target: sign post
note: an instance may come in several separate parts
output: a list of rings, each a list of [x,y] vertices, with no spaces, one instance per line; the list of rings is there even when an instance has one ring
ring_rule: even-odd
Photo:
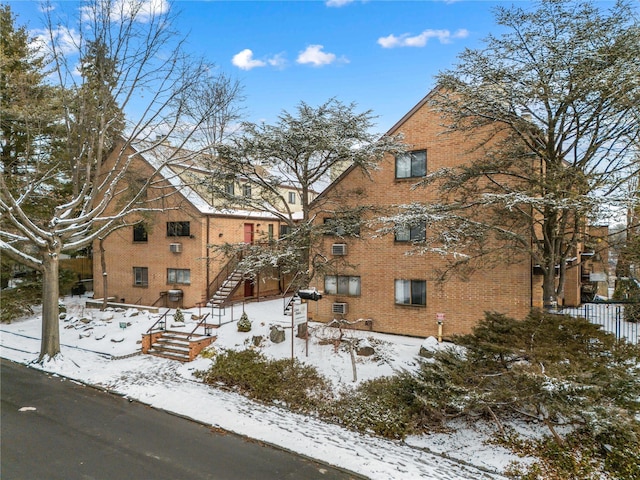
[[[308,306],[306,303],[295,304],[294,302],[292,312],[291,337],[291,357],[293,362],[294,354],[294,338],[295,336],[294,331],[296,325],[307,322]]]
[[[445,314],[443,313],[436,313],[436,318],[438,326],[438,342],[441,343],[442,341],[442,337],[443,325],[445,318]]]

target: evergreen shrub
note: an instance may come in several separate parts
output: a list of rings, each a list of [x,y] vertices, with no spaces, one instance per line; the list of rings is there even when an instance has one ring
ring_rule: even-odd
[[[240,332],[247,332],[251,331],[252,325],[251,321],[250,321],[246,312],[243,312],[237,324],[237,330]]]

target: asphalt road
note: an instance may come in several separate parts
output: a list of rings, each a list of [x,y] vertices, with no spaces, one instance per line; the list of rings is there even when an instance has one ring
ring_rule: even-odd
[[[52,376],[2,359],[0,396],[1,406],[1,464],[0,477],[4,480],[89,480],[93,479],[110,480],[193,480],[206,479],[229,480],[272,480],[354,479],[358,477],[287,452],[235,435],[214,430],[194,422],[67,380]]]

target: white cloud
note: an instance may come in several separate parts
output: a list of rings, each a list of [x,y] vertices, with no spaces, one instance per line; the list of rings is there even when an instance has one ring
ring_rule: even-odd
[[[341,7],[343,6],[354,2],[354,0],[328,0],[324,3],[329,7]]]
[[[303,51],[299,55],[296,61],[300,64],[310,64],[317,66],[327,65],[335,62],[337,58],[335,54],[331,53],[326,53],[321,50],[325,47],[322,45],[310,45]]]
[[[52,50],[51,39],[52,38],[58,52],[64,55],[74,54],[78,52],[81,39],[81,35],[75,30],[59,26],[50,32],[46,30],[37,29],[30,32],[33,36],[34,47],[41,51],[45,49],[50,51]]]
[[[113,6],[113,10],[117,18],[113,19],[116,20],[123,17],[128,18],[134,16],[136,20],[143,23],[147,22],[154,17],[168,12],[170,7],[167,0],[116,0]]]
[[[409,34],[403,34],[399,36],[392,34],[385,37],[380,37],[377,42],[380,45],[384,48],[409,47],[424,47],[430,38],[436,38],[443,44],[450,43],[453,39],[466,38],[469,33],[467,29],[459,29],[453,34],[448,30],[438,30],[428,29],[418,35],[412,36]]]
[[[96,9],[102,13],[109,13],[110,19],[114,22],[119,22],[125,19],[133,19],[137,22],[143,23],[147,23],[154,17],[167,13],[170,9],[170,5],[167,0],[116,0],[111,3],[84,6],[80,8],[81,16],[82,20],[86,22],[94,20],[96,15]]]
[[[286,59],[283,52],[279,54],[275,55],[267,60],[267,62],[270,66],[278,68],[284,68],[286,64]]]
[[[248,49],[245,49],[233,56],[232,60],[232,64],[237,67],[243,70],[250,70],[257,67],[262,67],[266,66],[266,62],[259,60],[254,59],[252,50]]]

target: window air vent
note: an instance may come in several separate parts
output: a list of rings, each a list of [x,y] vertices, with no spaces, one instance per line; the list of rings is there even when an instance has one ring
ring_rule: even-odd
[[[342,256],[346,255],[347,251],[347,245],[345,244],[333,244],[332,247],[332,255],[338,256]]]
[[[332,313],[335,314],[345,315],[347,312],[347,303],[333,303],[332,306]]]

